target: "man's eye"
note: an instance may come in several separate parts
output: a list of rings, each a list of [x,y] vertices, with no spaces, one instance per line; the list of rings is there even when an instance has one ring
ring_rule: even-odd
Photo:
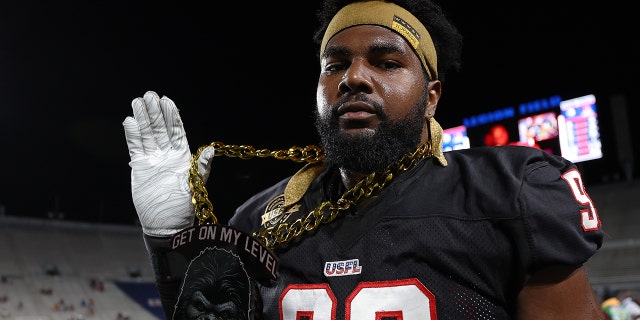
[[[326,65],[327,66],[323,69],[328,72],[333,72],[343,70],[346,68],[345,64],[339,63],[333,63]]]
[[[385,62],[381,63],[381,67],[385,69],[395,69],[400,68],[400,64],[396,63],[398,62],[390,61],[383,61]]]

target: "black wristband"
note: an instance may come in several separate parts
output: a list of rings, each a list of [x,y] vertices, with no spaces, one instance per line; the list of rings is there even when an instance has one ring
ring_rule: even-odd
[[[184,275],[186,264],[185,258],[180,254],[173,251],[171,247],[171,237],[157,237],[144,234],[143,238],[148,252],[157,281],[170,281],[181,280]]]
[[[155,237],[144,234],[143,237],[149,255],[156,279],[156,285],[160,295],[161,303],[167,320],[172,318],[180,286],[185,273],[186,265],[186,259],[181,255],[171,250],[171,237]]]

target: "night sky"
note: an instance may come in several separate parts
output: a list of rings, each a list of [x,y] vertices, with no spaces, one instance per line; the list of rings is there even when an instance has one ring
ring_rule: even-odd
[[[46,218],[50,212],[69,220],[124,224],[133,224],[137,220],[130,193],[129,158],[121,122],[131,113],[130,101],[151,89],[174,100],[180,110],[192,150],[213,141],[272,149],[280,149],[317,143],[312,118],[319,65],[315,46],[311,39],[318,0],[304,1],[304,7],[288,7],[285,2],[234,2],[223,5],[185,2],[65,1],[3,1],[0,5],[0,200],[6,215]],[[605,183],[620,175],[608,101],[612,95],[623,95],[627,100],[636,163],[640,141],[633,120],[639,119],[638,96],[639,53],[636,45],[637,19],[628,5],[611,1],[595,5],[557,1],[513,2],[444,1],[445,7],[465,38],[463,69],[446,83],[436,117],[444,128],[459,125],[463,117],[555,95],[574,97],[589,94],[597,95],[605,158],[582,165],[590,184]],[[302,164],[268,159],[245,160],[216,157],[208,188],[215,212],[224,223],[237,205],[254,193],[296,171]]]

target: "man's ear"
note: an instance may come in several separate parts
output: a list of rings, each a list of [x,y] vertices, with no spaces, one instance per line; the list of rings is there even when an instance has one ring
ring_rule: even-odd
[[[425,109],[425,119],[432,118],[435,114],[438,102],[440,98],[441,94],[442,86],[440,80],[435,80],[429,82],[427,87],[428,93],[427,105]]]

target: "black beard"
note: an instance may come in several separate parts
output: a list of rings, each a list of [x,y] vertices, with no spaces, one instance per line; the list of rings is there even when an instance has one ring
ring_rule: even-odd
[[[425,123],[424,117],[426,105],[426,96],[415,104],[405,118],[395,122],[389,121],[388,117],[381,106],[374,104],[381,121],[380,126],[371,134],[350,135],[340,131],[338,125],[337,108],[341,103],[332,107],[331,116],[327,119],[321,119],[316,108],[315,117],[315,124],[320,139],[320,143],[326,154],[326,161],[328,165],[342,168],[352,172],[367,173],[383,170],[391,163],[398,160],[408,153],[413,152],[420,143]]]

